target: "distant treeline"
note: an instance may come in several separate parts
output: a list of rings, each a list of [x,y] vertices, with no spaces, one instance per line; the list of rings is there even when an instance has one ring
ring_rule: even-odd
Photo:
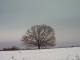
[[[4,48],[0,49],[0,51],[9,51],[20,50],[36,50],[34,49],[29,49],[31,48],[26,49],[22,49],[15,46],[10,47],[12,48]],[[78,46],[69,46],[57,47],[54,48],[65,48],[76,47],[80,47],[80,45],[76,45]]]
[[[12,48],[4,48],[0,49],[0,51],[10,51],[17,50],[21,50],[21,49],[15,46],[10,47]]]
[[[68,46],[56,47],[54,48],[64,48],[75,47],[80,47],[80,45],[75,45],[77,46]]]

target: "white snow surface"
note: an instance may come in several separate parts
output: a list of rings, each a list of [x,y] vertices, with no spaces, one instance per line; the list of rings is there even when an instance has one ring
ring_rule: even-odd
[[[47,49],[33,50],[27,50],[13,51],[0,51],[0,60],[74,60],[72,59],[76,60],[78,59],[75,57],[79,57],[80,59],[80,47],[75,47],[73,48],[59,48],[51,49]]]

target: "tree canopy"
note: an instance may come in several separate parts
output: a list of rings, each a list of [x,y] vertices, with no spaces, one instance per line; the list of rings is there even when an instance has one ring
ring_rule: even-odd
[[[39,50],[41,47],[46,47],[47,46],[52,47],[50,46],[55,46],[55,34],[53,28],[51,28],[51,27],[44,24],[42,25],[35,25],[30,28],[32,29],[28,29],[25,35],[24,34],[21,40],[25,46],[37,46]]]

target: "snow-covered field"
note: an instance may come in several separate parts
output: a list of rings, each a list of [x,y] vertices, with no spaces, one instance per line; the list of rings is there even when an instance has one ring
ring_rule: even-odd
[[[71,59],[77,60],[78,57],[80,57],[80,47],[75,47],[73,48],[60,48],[52,49],[48,49],[34,50],[28,50],[14,51],[0,51],[0,60],[73,60]]]

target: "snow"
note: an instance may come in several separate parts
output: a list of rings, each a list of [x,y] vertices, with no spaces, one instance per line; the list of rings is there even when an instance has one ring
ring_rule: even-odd
[[[51,49],[47,49],[33,50],[28,50],[14,51],[0,51],[0,60],[70,60],[74,59],[75,60],[79,57],[80,57],[80,47],[74,47],[72,48],[59,48]],[[76,57],[77,57],[77,58],[76,59]]]

